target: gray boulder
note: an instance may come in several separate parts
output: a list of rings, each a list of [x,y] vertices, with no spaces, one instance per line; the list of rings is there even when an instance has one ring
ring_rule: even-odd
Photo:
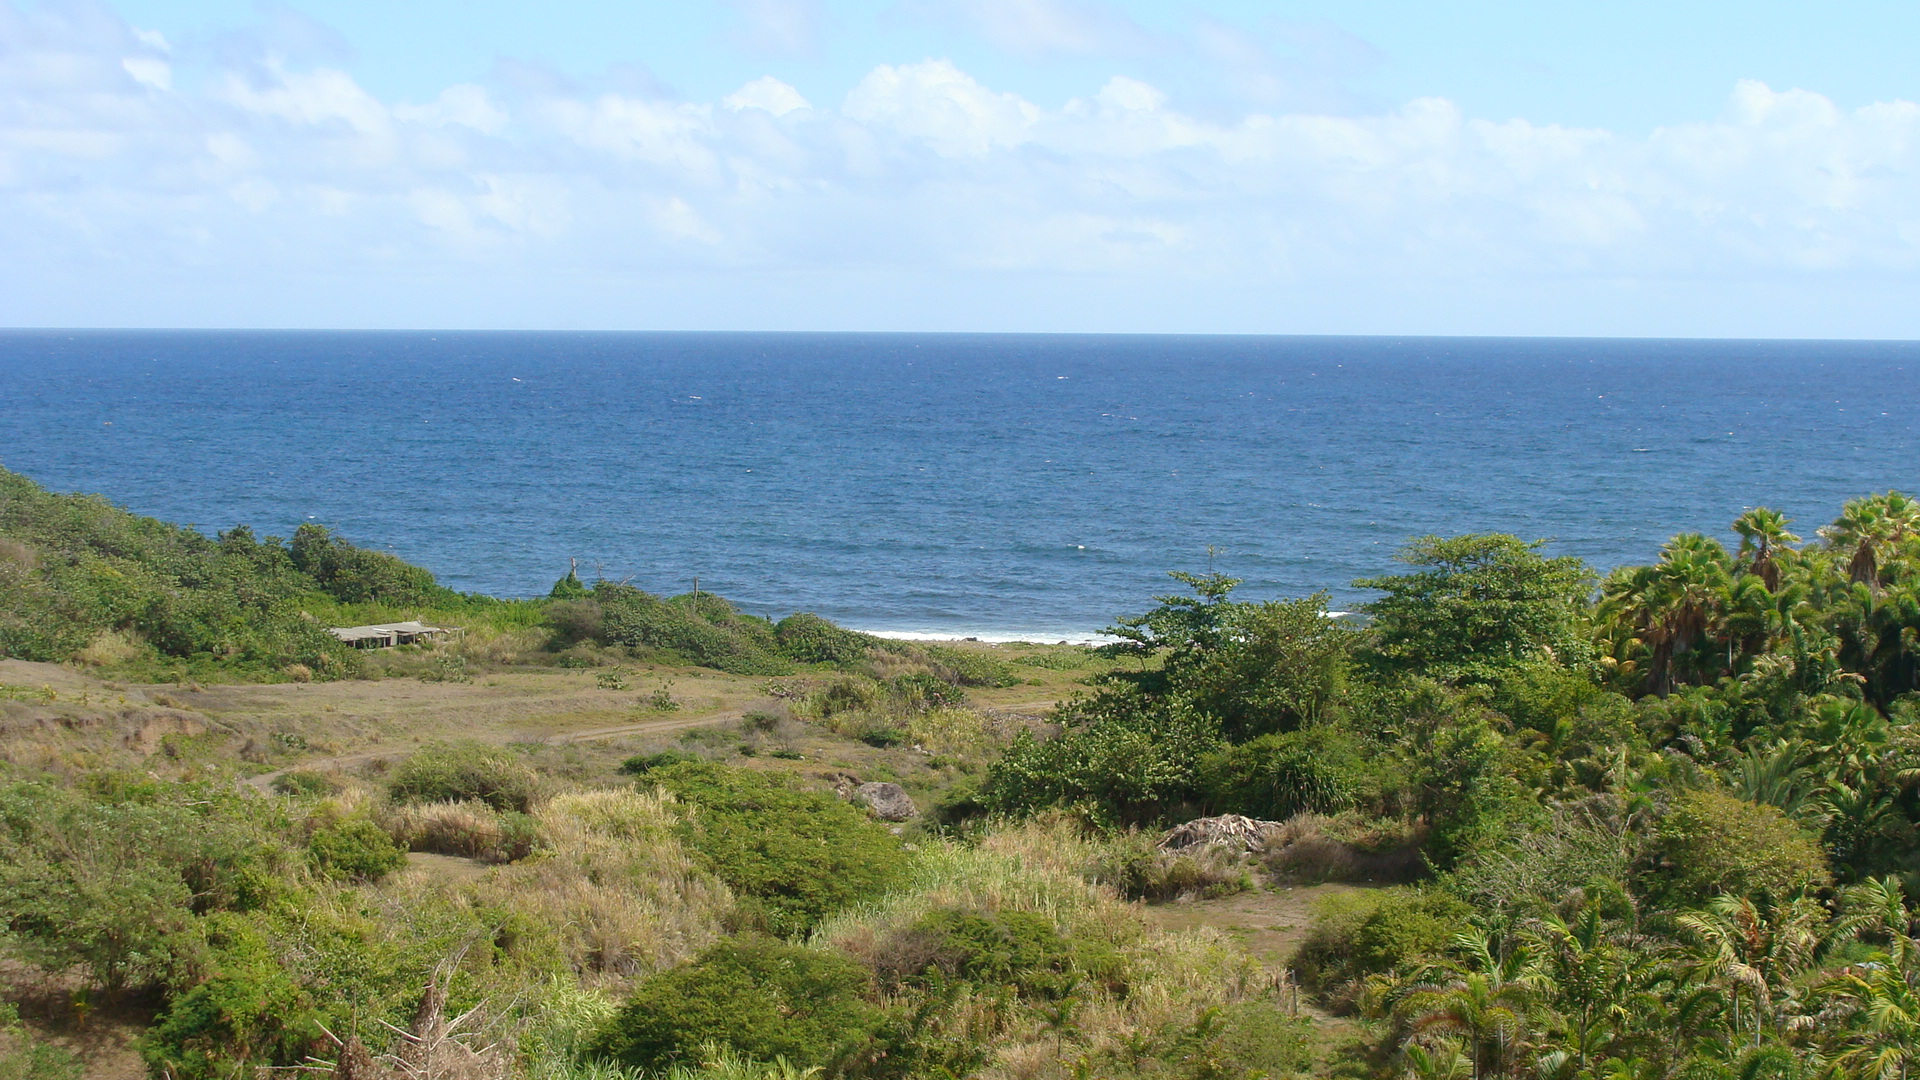
[[[859,799],[866,803],[875,816],[883,820],[896,822],[908,820],[918,815],[918,810],[911,798],[900,785],[888,782],[868,782],[858,786],[855,792]]]

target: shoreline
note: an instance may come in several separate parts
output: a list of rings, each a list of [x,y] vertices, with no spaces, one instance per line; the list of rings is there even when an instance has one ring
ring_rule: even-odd
[[[965,643],[1097,646],[1116,642],[1122,639],[1090,631],[1034,630],[1023,631],[989,630],[969,631],[872,629],[849,625],[847,629],[882,639],[922,642],[937,644],[960,644]]]

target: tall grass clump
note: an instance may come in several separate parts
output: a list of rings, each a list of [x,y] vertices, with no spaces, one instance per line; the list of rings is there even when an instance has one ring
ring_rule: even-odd
[[[482,902],[520,910],[534,923],[553,928],[567,967],[596,985],[615,985],[686,961],[716,940],[736,904],[730,889],[689,855],[678,836],[681,809],[671,797],[655,791],[570,792],[553,798],[535,810],[541,856],[497,870],[476,888]]]
[[[540,797],[542,783],[536,771],[509,750],[473,742],[437,743],[414,753],[393,770],[387,782],[387,794],[398,804],[479,802],[496,811],[526,813]]]

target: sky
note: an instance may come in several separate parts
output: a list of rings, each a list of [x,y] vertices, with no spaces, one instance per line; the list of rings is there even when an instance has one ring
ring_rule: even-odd
[[[1920,5],[1904,2],[1457,3],[1030,0],[752,0],[505,3],[500,0],[94,0],[0,0],[0,326],[1018,331],[1916,338],[1920,324]]]

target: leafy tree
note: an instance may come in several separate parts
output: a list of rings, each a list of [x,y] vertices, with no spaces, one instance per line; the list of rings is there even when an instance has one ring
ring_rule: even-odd
[[[1218,574],[1202,576],[1176,572],[1172,576],[1191,587],[1193,596],[1158,596],[1159,606],[1144,614],[1120,619],[1107,632],[1123,640],[1100,650],[1111,655],[1158,663],[1112,673],[1113,681],[1132,685],[1149,698],[1186,708],[1217,723],[1226,739],[1237,741],[1329,718],[1342,693],[1358,633],[1329,614],[1326,592],[1293,601],[1237,602],[1228,599],[1238,581]]]
[[[1681,902],[1703,903],[1725,893],[1740,897],[1759,895],[1782,901],[1807,889],[1825,884],[1830,879],[1825,857],[1816,840],[1775,807],[1751,803],[1721,792],[1702,789],[1681,794],[1660,822],[1656,846],[1656,877],[1670,896]]]
[[[1317,725],[1281,734],[1269,734],[1217,752],[1202,763],[1200,783],[1214,812],[1240,814],[1271,820],[1284,820],[1302,812],[1330,814],[1351,808],[1375,781],[1365,762],[1365,749],[1351,733],[1339,727]]]
[[[990,768],[979,797],[989,809],[1001,812],[1027,812],[1050,806],[1072,807],[1094,819],[1126,824],[1151,822],[1194,804],[1201,796],[1203,760],[1221,745],[1215,724],[1187,709],[1159,706],[1143,701],[1137,693],[1107,693],[1062,710],[1063,732],[1043,741],[1023,731]]]
[[[314,579],[324,591],[343,603],[387,602],[401,604],[420,603],[446,594],[427,570],[408,564],[392,554],[357,547],[323,526],[306,522],[297,528],[288,550],[293,566]]]
[[[1537,551],[1545,542],[1527,543],[1505,534],[1478,534],[1447,538],[1430,536],[1414,539],[1400,552],[1401,560],[1418,569],[1410,574],[1357,580],[1355,586],[1380,590],[1387,595],[1364,606],[1372,621],[1375,654],[1386,667],[1420,672],[1428,677],[1457,682],[1491,682],[1502,669],[1543,660],[1570,665],[1585,660],[1584,621],[1594,581],[1592,571],[1577,557],[1542,557]]]

